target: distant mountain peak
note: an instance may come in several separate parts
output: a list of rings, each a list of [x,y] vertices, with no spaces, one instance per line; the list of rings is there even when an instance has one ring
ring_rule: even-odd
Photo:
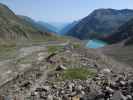
[[[107,34],[111,34],[112,32],[116,31],[118,27],[119,27],[123,24],[125,23],[129,20],[133,18],[133,10],[129,9],[125,9],[119,10],[108,8],[109,9],[100,8],[102,9],[97,9],[95,10],[87,16],[80,21],[79,22],[79,23],[72,28],[66,35],[68,35],[79,38],[79,39],[83,39],[96,38],[101,37]]]

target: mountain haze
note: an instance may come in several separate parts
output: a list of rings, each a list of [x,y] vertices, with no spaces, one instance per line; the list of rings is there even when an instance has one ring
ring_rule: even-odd
[[[58,32],[61,34],[67,34],[78,22],[79,21],[75,21],[67,25]]]
[[[36,23],[44,27],[48,28],[49,32],[56,32],[54,33],[58,32],[58,29],[54,26],[46,22],[40,21],[39,21]]]

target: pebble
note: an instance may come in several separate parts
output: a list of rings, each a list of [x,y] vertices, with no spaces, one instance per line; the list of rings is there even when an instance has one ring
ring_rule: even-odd
[[[53,84],[49,84],[49,82],[47,81],[40,85],[34,90],[36,91],[32,91],[30,96],[35,96],[39,99],[38,100],[44,99],[45,100],[133,100],[132,95],[133,97],[133,80],[127,77],[125,77],[125,75],[118,74],[117,77],[113,77],[111,81],[110,77],[109,80],[105,75],[105,74],[100,73],[92,79],[88,78],[87,80],[70,80],[58,82],[54,82]],[[20,86],[27,88],[31,83],[27,81],[22,83],[25,83]],[[62,68],[64,71],[65,67],[62,65],[61,65],[57,67]],[[106,69],[105,72],[110,72],[110,71]]]

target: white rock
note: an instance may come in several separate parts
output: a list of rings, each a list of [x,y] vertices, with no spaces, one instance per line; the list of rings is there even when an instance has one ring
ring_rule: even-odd
[[[42,61],[44,58],[45,57],[42,56],[38,57],[38,61]]]
[[[107,89],[110,93],[114,93],[114,90],[109,87],[106,87],[106,91]]]
[[[107,73],[111,73],[111,70],[107,68],[106,68],[101,71],[101,72],[105,74]]]
[[[68,68],[64,67],[66,66],[60,65],[55,69],[58,70],[66,70]]]
[[[126,82],[122,81],[120,81],[121,86],[122,85],[126,85]]]
[[[47,100],[53,100],[53,96],[52,95],[48,95]]]
[[[76,87],[76,90],[81,91],[83,87],[80,85]]]
[[[48,86],[43,86],[42,88],[46,90],[47,91],[51,90],[50,89],[50,87]]]
[[[132,96],[131,95],[127,95],[127,99],[130,100],[132,100]]]

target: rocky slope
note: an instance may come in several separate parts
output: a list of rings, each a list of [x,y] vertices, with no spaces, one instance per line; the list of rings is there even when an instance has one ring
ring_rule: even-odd
[[[40,30],[36,28],[29,23],[24,20],[21,19],[16,15],[6,6],[2,4],[0,4],[0,40],[23,40],[37,38],[41,38],[46,35],[45,34],[45,33],[38,31]]]
[[[131,20],[129,21],[123,25],[115,32],[109,36],[105,38],[101,39],[103,40],[112,44],[112,45],[102,48],[103,53],[104,53],[114,58],[115,59],[117,59],[119,61],[124,62],[132,66],[133,66],[133,56],[132,58],[133,52],[132,54],[133,48],[133,20]]]
[[[57,29],[53,26],[47,23],[41,22],[42,21],[37,22],[32,19],[31,18],[26,16],[18,15],[19,19],[20,17],[21,19],[26,21],[33,26],[43,32],[56,32]]]
[[[38,21],[37,23],[40,25],[41,25],[48,28],[48,29],[52,31],[49,32],[52,32],[57,33],[58,31],[58,29],[54,26],[50,24],[47,22]]]
[[[20,44],[9,46],[0,46],[0,100],[111,100],[133,100],[133,68],[127,64],[119,62],[105,55],[100,51],[93,49],[89,49],[85,48],[81,41],[75,39],[63,37],[49,37],[50,33],[42,33],[37,29],[33,26],[25,21],[19,18],[9,9],[5,5],[0,5],[0,34],[2,39],[27,39],[31,38],[32,39],[38,37],[40,42],[26,41],[22,44]],[[43,35],[46,36],[45,40],[40,41]],[[12,54],[12,56],[9,55]]]
[[[0,73],[2,77],[0,79],[1,84],[0,89],[1,98],[17,99],[22,100],[28,99],[35,100],[78,100],[82,99],[85,100],[98,100],[108,98],[115,98],[112,100],[118,100],[122,98],[132,98],[132,91],[129,90],[132,89],[132,68],[124,64],[117,62],[95,50],[91,49],[87,49],[83,47],[79,42],[70,42],[65,43],[60,43],[62,42],[56,44],[56,41],[48,43],[42,45],[36,46],[25,47],[18,49],[19,52],[17,56],[12,58],[12,60],[1,64],[1,70],[1,71],[5,73]],[[129,91],[125,95],[123,91]],[[7,66],[3,68],[2,66]]]
[[[113,58],[113,59],[117,59],[116,60],[127,64],[133,67],[133,61],[132,63],[133,59],[133,56],[132,58],[133,52],[132,53],[133,49],[133,45],[129,45],[125,46],[123,42],[115,44],[102,48],[101,47],[101,51],[105,54]]]
[[[81,39],[95,38],[105,36],[103,35],[107,35],[111,33],[116,30],[123,24],[132,18],[133,18],[133,10],[126,9],[122,10],[108,9],[98,9],[94,11],[86,17],[82,19],[79,23],[68,32],[67,35],[73,36],[78,38]]]
[[[20,15],[17,16],[22,19],[23,20],[24,20],[36,28],[43,32],[54,32],[54,31],[47,27],[48,26],[42,25],[42,23],[34,21],[34,20],[29,17]]]
[[[103,40],[113,44],[114,43],[118,43],[122,41],[126,40],[125,43],[125,44],[129,45],[127,44],[132,44],[133,32],[133,19],[130,20],[126,23],[125,23],[118,28],[117,31],[116,31],[113,33],[101,39]]]

